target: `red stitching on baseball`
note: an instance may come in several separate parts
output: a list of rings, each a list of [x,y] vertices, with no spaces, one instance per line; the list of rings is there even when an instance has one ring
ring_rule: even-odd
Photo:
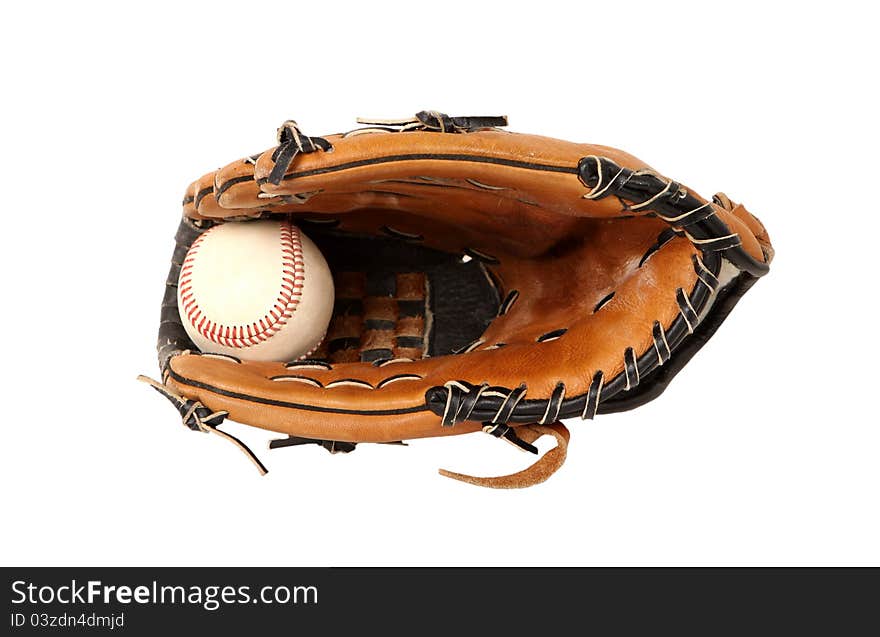
[[[180,283],[181,301],[188,320],[202,336],[212,342],[234,348],[245,348],[266,341],[283,327],[294,313],[301,298],[302,283],[305,279],[303,252],[299,232],[287,222],[280,222],[282,265],[282,280],[277,298],[270,312],[251,324],[242,326],[230,326],[217,323],[203,316],[192,288],[192,273],[194,268],[195,256],[202,241],[209,231],[204,233],[195,239],[182,265]]]

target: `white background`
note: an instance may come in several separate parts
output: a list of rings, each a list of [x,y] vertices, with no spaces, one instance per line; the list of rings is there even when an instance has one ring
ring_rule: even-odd
[[[866,15],[871,3],[634,3],[362,3],[348,7],[327,2],[178,3],[135,10],[130,3],[13,3],[5,7],[0,44],[3,62],[2,134],[3,316],[0,564],[9,565],[809,565],[880,564],[877,282],[878,219],[877,16]],[[521,468],[526,458],[486,435],[415,441],[407,448],[363,445],[346,457],[314,447],[266,452],[267,432],[228,425],[256,448],[271,470],[265,479],[227,442],[185,430],[172,406],[134,378],[139,373],[157,374],[154,352],[159,306],[185,186],[208,170],[273,145],[276,126],[292,116],[312,135],[348,130],[357,116],[406,117],[425,107],[456,114],[508,114],[514,130],[621,147],[708,197],[722,189],[765,221],[778,252],[771,272],[748,293],[716,335],[659,399],[635,411],[572,425],[569,461],[548,483],[523,491],[480,490],[437,476],[438,466],[483,474]]]

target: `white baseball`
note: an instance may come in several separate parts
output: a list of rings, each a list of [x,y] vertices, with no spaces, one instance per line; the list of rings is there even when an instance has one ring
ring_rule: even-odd
[[[287,221],[252,221],[248,222],[227,222],[209,229],[193,242],[182,265],[178,288],[178,308],[185,330],[195,345],[203,352],[231,355],[244,360],[267,361],[291,361],[304,357],[318,347],[326,332],[333,311],[334,291],[332,276],[324,257],[313,242]]]

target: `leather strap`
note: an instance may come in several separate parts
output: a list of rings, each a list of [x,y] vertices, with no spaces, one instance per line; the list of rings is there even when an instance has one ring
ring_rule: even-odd
[[[200,402],[183,397],[164,385],[146,376],[140,375],[136,379],[151,386],[158,392],[169,400],[178,410],[181,415],[182,423],[191,430],[215,434],[231,443],[247,456],[262,475],[268,474],[268,470],[250,448],[238,438],[219,429],[219,425],[224,421],[228,413],[224,411],[211,411]]]
[[[477,486],[502,489],[524,488],[544,482],[560,468],[565,461],[570,434],[568,430],[562,423],[558,421],[550,425],[526,425],[516,428],[519,438],[529,444],[533,443],[539,438],[545,435],[553,436],[557,441],[557,446],[547,452],[537,461],[526,469],[510,475],[494,477],[476,477],[439,468],[440,475]]]
[[[505,127],[508,123],[507,116],[458,116],[454,117],[438,111],[430,110],[419,111],[413,118],[399,119],[356,118],[358,123],[374,126],[383,126],[397,128],[401,130],[426,130],[447,133],[462,133],[484,128]]]

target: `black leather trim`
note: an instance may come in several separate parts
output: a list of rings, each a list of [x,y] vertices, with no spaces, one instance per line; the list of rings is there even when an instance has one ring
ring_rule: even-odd
[[[655,212],[674,228],[687,231],[695,246],[705,254],[715,251],[723,252],[724,256],[739,269],[757,277],[769,272],[769,265],[755,259],[743,249],[738,237],[726,238],[733,233],[717,215],[706,215],[704,210],[712,205],[700,201],[686,189],[676,182],[665,179],[650,171],[644,170],[637,171],[622,167],[606,157],[588,156],[579,160],[578,175],[584,185],[596,191],[593,196],[597,199],[614,196],[632,203],[627,206],[634,210],[638,209]]]
[[[641,406],[662,394],[672,380],[707,342],[726,318],[740,299],[758,279],[744,272],[720,292],[708,315],[700,322],[693,334],[688,337],[681,346],[675,349],[672,357],[661,367],[656,367],[648,377],[643,377],[643,382],[636,388],[627,392],[622,392],[602,402],[598,411],[601,414],[622,412]]]

